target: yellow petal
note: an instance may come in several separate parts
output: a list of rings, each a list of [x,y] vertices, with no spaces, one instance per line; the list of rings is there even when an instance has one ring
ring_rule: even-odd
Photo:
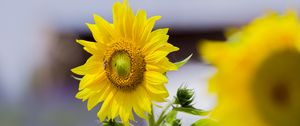
[[[136,114],[140,117],[146,120],[147,118],[146,114],[145,116],[145,111],[143,111],[143,109],[139,107],[138,102],[132,102],[133,106],[133,109]],[[131,99],[134,100],[139,100],[139,97],[141,97],[145,94],[139,94],[139,92],[135,92],[134,95],[131,96]]]
[[[121,97],[119,97],[123,99],[119,99],[120,103],[121,103],[120,110],[120,117],[122,121],[125,125],[130,123],[129,122],[130,113],[132,113],[132,107],[129,101],[128,100],[132,97],[128,96],[131,94],[128,92],[126,93],[122,92],[122,96]]]
[[[156,102],[166,102],[166,98],[170,95],[168,93],[160,94],[151,94],[153,93],[149,94],[152,100]]]
[[[152,102],[151,104],[151,99],[150,99],[148,94],[144,92],[146,92],[147,91],[144,86],[139,86],[136,91],[137,91],[137,94],[139,94],[143,97],[139,97],[138,101],[137,99],[137,104],[139,107],[140,108],[145,112],[150,113],[151,111],[151,106]]]
[[[84,101],[88,99],[91,94],[92,96],[95,92],[89,90],[89,89],[86,89],[79,91],[76,95],[75,97],[78,99],[82,99],[82,101]]]
[[[113,89],[114,91],[114,88],[110,82],[108,81],[107,80],[105,86],[106,84],[106,88],[100,92],[102,92],[101,98],[100,96],[100,99],[104,99],[105,101],[106,98]]]
[[[113,6],[113,11],[112,9],[113,13],[113,24],[116,24],[121,21],[118,20],[120,19],[119,14],[120,16],[120,10],[121,12],[122,7],[121,3],[118,1],[116,2],[115,2]]]
[[[160,47],[159,50],[170,52],[178,51],[179,49],[180,48],[176,47],[169,43],[165,43],[163,47],[162,45],[161,49]]]
[[[167,56],[170,52],[162,51],[156,51],[153,53],[149,54],[145,56],[145,61],[148,63],[156,63],[160,61]]]
[[[168,94],[167,90],[166,90],[164,85],[159,85],[148,83],[144,85],[146,87],[147,91],[153,94],[157,94],[162,95]]]
[[[133,36],[132,35],[133,31],[132,33],[133,29],[134,15],[130,6],[128,5],[126,6],[125,7],[124,16],[125,14],[123,21],[124,19],[124,24],[125,24],[127,25],[123,25],[125,33],[124,32],[125,38],[127,38],[131,40]]]
[[[149,36],[157,20],[158,20],[162,17],[160,16],[154,16],[148,19],[143,33],[141,37],[142,37],[141,40],[142,42],[146,42],[147,37]]]
[[[71,70],[72,72],[77,74],[80,75],[91,74],[95,74],[102,71],[100,70],[103,70],[103,65],[101,65],[101,64],[100,60],[101,61],[98,57],[94,56],[91,56],[86,62],[85,64],[72,69]]]
[[[174,63],[170,62],[168,58],[166,57],[162,59],[159,63],[161,67],[167,70],[177,70],[178,68]]]
[[[75,41],[84,46],[84,50],[85,50],[91,54],[96,54],[97,52],[97,48],[95,42],[92,42],[84,40],[77,40]]]
[[[116,34],[117,34],[123,37],[124,37],[124,31],[123,26],[124,26],[123,22],[124,16],[123,12],[126,12],[122,9],[124,8],[119,1],[117,2],[113,5],[113,24],[116,31],[115,35]]]
[[[79,85],[79,90],[83,90],[81,89],[88,87],[92,89],[96,89],[94,88],[98,89],[94,86],[93,85],[99,86],[97,85],[101,86],[102,82],[103,84],[104,79],[106,79],[105,71],[102,71],[101,73],[94,75],[87,75],[83,77]],[[92,86],[93,88],[90,87]]]
[[[104,96],[107,96],[109,92],[110,91],[112,90],[110,86],[111,85],[109,85],[104,81],[103,83],[99,84],[99,87],[97,84],[97,88],[96,85],[92,85],[94,86],[95,86],[95,87],[89,86],[84,89],[89,89],[94,92],[97,93],[98,97],[99,97],[98,101],[100,102],[104,100],[105,100],[106,97]]]
[[[131,104],[126,103],[129,105],[127,107],[129,115],[129,119],[135,121],[132,111],[134,105],[136,101],[137,100],[132,98],[137,95],[137,92],[131,92],[127,94],[129,95],[128,96],[126,101],[127,101]]]
[[[175,64],[169,61],[167,57],[163,58],[160,62],[156,63],[148,63],[146,66],[146,70],[149,71],[156,71],[160,73],[164,73],[171,70],[177,70],[178,68]]]
[[[99,31],[98,27],[94,24],[86,23],[86,24],[92,33],[92,34],[94,38],[97,42],[103,42],[100,31]]]
[[[144,27],[146,23],[146,20],[147,16],[145,11],[143,10],[138,10],[138,11],[134,20],[133,27],[133,41],[136,42],[138,42],[136,43],[141,45],[144,44],[140,42],[142,41],[140,41],[142,36],[143,30],[144,32]]]
[[[111,114],[111,118],[115,118],[119,113],[120,108],[120,104],[117,102],[121,102],[117,100],[118,97],[122,97],[120,95],[120,91],[117,91],[115,97],[112,101],[111,107],[112,105]]]
[[[151,32],[149,36],[147,37],[147,41],[150,41],[152,39],[154,39],[152,38],[158,35],[166,35],[168,32],[169,28],[160,28],[162,29],[157,29]]]
[[[169,36],[165,34],[160,34],[154,37],[149,41],[147,41],[147,42],[143,48],[142,49],[143,52],[147,54],[151,54],[152,53],[158,49],[164,46],[167,42],[169,38]]]
[[[168,82],[168,79],[161,73],[153,71],[146,71],[144,75],[145,75],[145,81],[150,83],[153,84],[158,85],[162,85]]]
[[[112,42],[115,34],[114,33],[113,29],[112,24],[111,24],[105,20],[100,16],[99,16],[96,14],[94,14],[94,18],[96,25],[97,26],[99,31],[102,34],[100,35],[107,38],[105,39],[109,40],[105,42],[107,43],[108,42]]]
[[[94,95],[93,95],[89,97],[87,104],[88,111],[89,111],[93,108],[100,102],[99,99],[99,93]]]
[[[167,100],[165,100],[169,95],[168,91],[167,90],[164,85],[152,85],[149,83],[146,88],[147,88],[148,93],[151,99],[157,102],[164,102]]]
[[[222,42],[205,42],[205,41],[199,45],[199,51],[201,54],[199,55],[203,56],[203,60],[204,59],[209,63],[215,64],[223,60],[227,53],[227,47],[226,43]]]
[[[99,119],[101,122],[104,121],[107,115],[107,111],[110,109],[108,109],[113,97],[114,97],[115,93],[116,90],[112,89],[111,89],[106,97],[102,105],[100,110],[97,114],[99,118]]]
[[[137,103],[135,107],[134,105],[134,112],[140,117],[146,120],[147,120],[147,117],[144,112],[138,105]]]

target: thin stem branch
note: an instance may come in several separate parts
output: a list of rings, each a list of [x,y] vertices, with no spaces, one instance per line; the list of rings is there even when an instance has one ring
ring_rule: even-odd
[[[155,126],[155,121],[153,109],[153,105],[151,105],[151,113],[148,113],[148,118],[149,126]]]
[[[155,124],[155,126],[159,126],[162,122],[166,116],[165,115],[166,112],[171,106],[174,102],[174,100],[171,102],[164,108],[157,121]]]

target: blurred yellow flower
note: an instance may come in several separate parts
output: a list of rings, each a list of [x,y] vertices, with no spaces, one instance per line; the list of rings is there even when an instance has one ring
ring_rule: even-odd
[[[166,56],[171,52],[179,50],[180,49],[168,43],[168,28],[152,31],[156,21],[160,19],[160,16],[154,16],[148,19],[145,10],[139,10],[135,16],[126,0],[122,3],[116,2],[113,7],[113,23],[111,24],[98,15],[94,15],[95,24],[87,24],[93,35],[96,41],[97,42],[91,42],[83,40],[77,40],[78,43],[84,46],[84,49],[92,55],[84,65],[72,69],[73,72],[79,75],[84,75],[79,84],[79,91],[76,96],[77,99],[88,100],[87,105],[88,110],[90,110],[100,102],[103,102],[100,110],[98,114],[100,121],[104,121],[106,119],[113,119],[118,116],[119,116],[125,125],[129,125],[129,120],[134,120],[133,111],[140,117],[145,118],[145,113],[151,113],[151,105],[153,101],[159,102],[163,102],[168,95],[165,85],[168,81],[164,73],[170,70],[176,70],[177,66],[169,61],[169,60]]]
[[[299,21],[294,11],[288,11],[285,15],[281,15],[271,12],[264,16],[255,20],[249,24],[233,33],[231,32],[226,42],[215,42],[209,41],[201,43],[199,50],[205,60],[209,63],[214,65],[217,69],[217,73],[210,79],[209,84],[210,91],[217,92],[217,104],[211,115],[215,119],[219,120],[221,126],[300,126],[300,28]]]

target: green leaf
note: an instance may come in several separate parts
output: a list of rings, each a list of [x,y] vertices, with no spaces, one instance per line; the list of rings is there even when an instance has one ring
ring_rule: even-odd
[[[203,110],[190,107],[175,107],[172,109],[180,112],[183,112],[194,115],[204,116],[210,113],[208,112],[210,111],[207,111]]]
[[[153,108],[153,105],[151,105],[151,113],[148,113],[148,122],[149,126],[155,126],[155,120]]]
[[[177,111],[173,110],[169,112],[166,117],[166,122],[172,124],[174,120],[175,122],[176,119]]]
[[[189,61],[193,54],[190,54],[188,57],[181,61],[174,63],[177,67],[178,68],[179,68],[185,64]]]
[[[156,107],[158,108],[162,108],[164,107],[157,104],[152,104]]]
[[[109,119],[111,120],[105,120],[103,123],[102,121],[102,126],[124,126],[122,123],[113,119]]]
[[[165,114],[174,102],[173,100],[172,102],[168,103],[161,113],[156,123],[155,122],[155,126],[160,126],[163,121],[165,121],[165,119],[167,115],[168,114]]]
[[[181,126],[181,120],[176,118],[178,112],[174,110],[170,110],[172,111],[169,111],[165,118],[165,120],[162,125],[163,126]]]
[[[79,82],[82,78],[77,77],[73,75],[70,76],[72,77],[76,80],[79,80]]]
[[[201,119],[192,124],[191,126],[218,126],[218,123],[214,120],[206,118],[205,119]]]

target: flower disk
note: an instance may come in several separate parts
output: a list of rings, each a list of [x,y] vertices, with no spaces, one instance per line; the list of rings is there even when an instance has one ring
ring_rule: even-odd
[[[146,64],[145,65],[144,57],[139,49],[129,42],[120,41],[122,42],[117,42],[110,48],[106,51],[104,61],[105,69],[107,77],[115,87],[119,88],[121,90],[129,90],[134,89],[137,85],[142,83],[143,79],[144,79],[143,74],[146,70],[145,68]]]
[[[289,11],[282,16],[275,13],[271,13],[255,20],[245,27],[231,35],[226,42],[205,42],[200,45],[200,51],[207,62],[213,64],[219,71],[210,79],[210,90],[218,93],[218,100],[217,105],[212,113],[212,117],[217,119],[223,126],[300,126],[300,35],[300,25],[295,12]]]
[[[179,50],[180,49],[168,43],[169,36],[167,35],[168,29],[166,28],[152,31],[156,21],[160,19],[160,16],[155,16],[148,18],[144,10],[137,11],[136,16],[132,11],[126,0],[123,2],[125,3],[116,2],[113,7],[113,23],[108,22],[98,15],[94,15],[95,24],[87,24],[96,42],[91,42],[83,40],[76,40],[79,44],[83,45],[85,50],[92,55],[86,62],[84,65],[72,69],[72,72],[83,76],[79,84],[79,91],[76,95],[76,98],[86,101],[87,99],[87,108],[90,110],[95,107],[98,103],[103,102],[98,114],[100,121],[109,120],[118,117],[122,120],[125,125],[129,125],[129,120],[134,120],[133,115],[134,111],[139,117],[146,118],[145,113],[151,113],[151,105],[153,101],[158,102],[163,102],[168,96],[168,92],[165,87],[165,85],[168,81],[165,75],[165,73],[171,70],[176,70],[179,68],[166,57],[171,52]]]

